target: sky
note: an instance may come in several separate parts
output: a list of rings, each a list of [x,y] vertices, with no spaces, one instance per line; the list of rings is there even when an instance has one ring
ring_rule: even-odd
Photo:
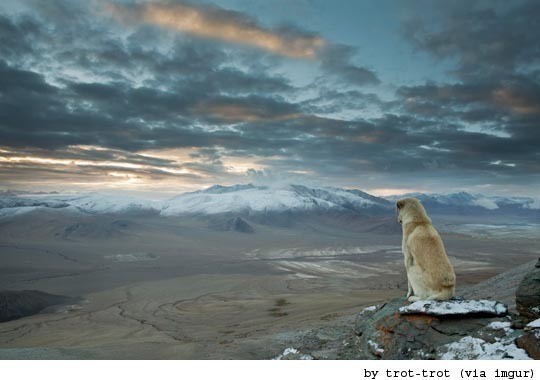
[[[120,191],[140,193],[176,193],[203,188],[211,185],[301,183],[361,189],[379,195],[413,192],[446,192],[465,191],[488,194],[540,195],[540,1],[405,1],[309,0],[116,1],[99,0],[79,1],[3,0],[0,4],[0,188],[36,191]]]

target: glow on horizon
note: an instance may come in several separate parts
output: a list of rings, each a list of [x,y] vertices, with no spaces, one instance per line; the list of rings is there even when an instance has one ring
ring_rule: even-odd
[[[369,194],[377,196],[383,196],[402,195],[412,193],[422,193],[426,191],[424,191],[419,189],[409,188],[375,188],[377,189],[372,189],[367,191]]]

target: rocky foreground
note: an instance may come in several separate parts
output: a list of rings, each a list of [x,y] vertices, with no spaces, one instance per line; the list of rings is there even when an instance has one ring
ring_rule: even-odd
[[[540,359],[540,258],[535,266],[527,274],[514,272],[499,276],[499,283],[506,284],[514,277],[518,276],[522,279],[516,290],[515,304],[510,309],[517,309],[518,313],[512,311],[504,304],[495,300],[479,299],[456,299],[448,301],[418,301],[411,304],[404,298],[395,299],[383,304],[370,306],[362,310],[355,318],[341,321],[342,323],[308,331],[300,335],[275,359]],[[493,286],[493,293],[497,295],[497,287]]]

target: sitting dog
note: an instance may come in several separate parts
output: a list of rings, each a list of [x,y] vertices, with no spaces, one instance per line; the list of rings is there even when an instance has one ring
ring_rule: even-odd
[[[446,254],[442,240],[419,200],[415,198],[406,198],[397,201],[398,220],[402,225],[403,235],[402,248],[408,280],[408,288],[407,299],[411,302],[419,300],[447,300],[455,296],[456,277],[452,266]]]

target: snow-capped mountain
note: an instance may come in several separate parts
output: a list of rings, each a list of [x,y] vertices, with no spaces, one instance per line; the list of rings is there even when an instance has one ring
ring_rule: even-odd
[[[357,190],[347,190],[329,187],[311,188],[300,185],[291,185],[275,188],[263,186],[255,186],[250,184],[226,187],[217,185],[205,190],[182,194],[164,203],[161,211],[162,215],[175,215],[187,213],[192,214],[215,214],[233,212],[251,213],[264,212],[299,211],[324,210],[360,211],[372,208],[388,208],[392,206],[391,202]]]
[[[0,195],[0,216],[6,216],[15,215],[42,209],[59,209],[74,212],[81,212],[89,214],[120,213],[150,211],[158,211],[162,206],[157,202],[122,196],[115,196],[92,193],[90,194],[46,194],[18,195],[10,194],[7,196]]]
[[[529,210],[536,210],[540,209],[540,203],[539,199],[528,197],[513,197],[487,196],[480,194],[473,194],[465,192],[456,192],[458,193],[440,194],[433,194],[413,193],[396,196],[388,196],[384,198],[390,201],[395,201],[401,198],[412,197],[419,198],[425,207],[431,208],[436,210],[443,209],[468,208],[478,208],[486,210],[518,209]]]
[[[424,194],[418,193],[380,198],[359,190],[342,189],[333,187],[310,187],[295,184],[273,187],[248,184],[229,186],[216,185],[203,190],[181,194],[165,201],[151,201],[122,195],[88,194],[19,194],[11,192],[0,193],[0,216],[10,216],[42,209],[54,209],[91,214],[139,213],[151,212],[165,216],[173,216],[186,214],[211,215],[230,213],[244,214],[296,212],[323,212],[328,211],[353,213],[365,215],[382,215],[391,213],[396,199],[412,196],[419,198],[430,213],[489,213],[494,215],[507,212],[537,214],[540,210],[540,203],[538,199],[523,197],[511,197],[487,196],[463,192],[448,194]]]

